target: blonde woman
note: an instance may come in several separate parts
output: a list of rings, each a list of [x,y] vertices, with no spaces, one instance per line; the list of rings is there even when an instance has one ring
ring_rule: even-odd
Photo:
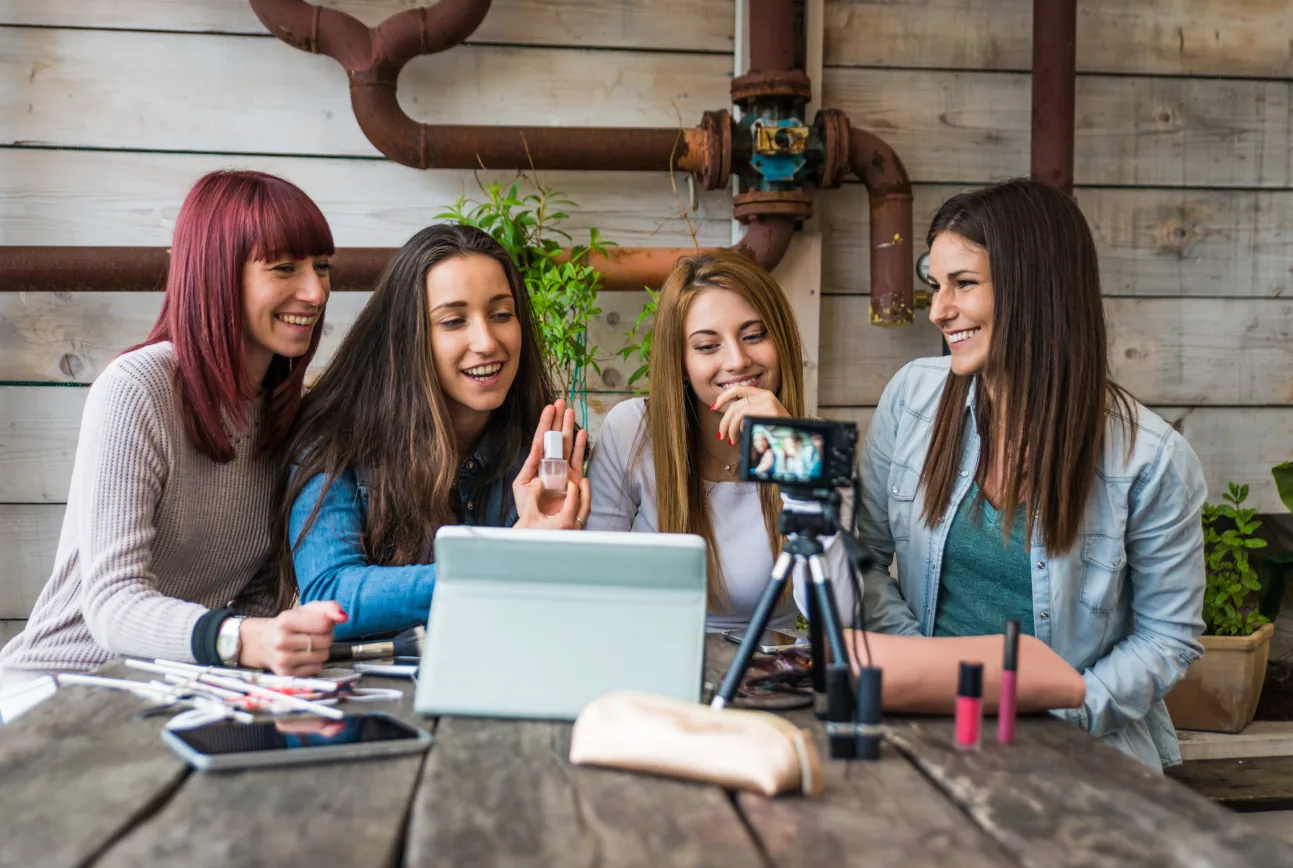
[[[663,284],[654,329],[654,347],[649,374],[650,396],[622,402],[606,416],[588,472],[593,496],[588,529],[698,534],[708,542],[709,630],[741,629],[748,624],[783,542],[777,526],[783,502],[777,487],[738,480],[739,445],[745,417],[803,417],[803,349],[786,295],[766,271],[738,254],[721,251],[681,259]],[[839,540],[832,540],[826,553],[841,613],[847,618],[853,609],[845,555]],[[783,599],[769,627],[793,625],[794,605]],[[806,577],[800,567],[794,575],[794,600],[806,611]]]

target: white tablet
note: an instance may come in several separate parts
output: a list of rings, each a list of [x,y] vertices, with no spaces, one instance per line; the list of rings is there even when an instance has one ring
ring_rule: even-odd
[[[440,528],[435,541],[437,576],[415,696],[415,709],[422,714],[573,720],[590,701],[612,690],[633,689],[698,703],[703,685],[706,602],[705,542],[695,535],[529,530],[456,526]]]

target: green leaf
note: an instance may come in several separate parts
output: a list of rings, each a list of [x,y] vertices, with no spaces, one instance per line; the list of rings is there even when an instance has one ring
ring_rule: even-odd
[[[1293,461],[1287,461],[1275,466],[1271,470],[1279,498],[1289,511],[1293,513]]]

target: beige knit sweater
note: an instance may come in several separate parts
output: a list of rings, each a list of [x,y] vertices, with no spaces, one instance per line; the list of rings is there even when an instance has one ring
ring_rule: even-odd
[[[192,661],[191,634],[198,619],[209,609],[232,604],[249,615],[273,614],[273,591],[264,568],[270,555],[275,473],[274,461],[254,456],[261,415],[248,409],[257,422],[232,440],[237,456],[228,463],[217,463],[200,453],[187,438],[176,395],[176,359],[171,343],[158,343],[121,356],[111,363],[88,390],[66,509],[52,575],[37,600],[25,629],[0,651],[0,687],[49,671],[87,671],[119,655]]]

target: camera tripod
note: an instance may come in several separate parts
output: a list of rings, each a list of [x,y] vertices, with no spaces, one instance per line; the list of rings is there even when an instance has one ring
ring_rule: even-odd
[[[855,688],[837,605],[821,540],[840,532],[838,520],[839,495],[832,490],[824,501],[785,493],[779,527],[786,540],[733,661],[710,705],[719,711],[732,702],[757,647],[757,643],[793,575],[794,565],[806,563],[811,581],[808,612],[814,714],[825,719],[832,759],[878,759],[881,730],[881,671],[875,667],[863,667]],[[857,555],[857,546],[847,546],[851,556]],[[853,542],[847,532],[845,543]]]

